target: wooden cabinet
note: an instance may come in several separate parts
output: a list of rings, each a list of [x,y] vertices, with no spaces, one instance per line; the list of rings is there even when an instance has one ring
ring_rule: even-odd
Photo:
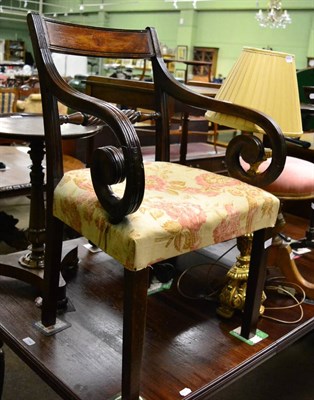
[[[6,40],[5,43],[5,60],[10,61],[24,61],[25,59],[25,45],[23,41],[15,40]]]
[[[217,63],[218,55],[219,48],[199,47],[194,47],[193,52],[193,60],[200,62],[208,62],[212,63],[211,66],[211,72],[212,78],[216,76]],[[193,74],[197,76],[208,76],[209,70],[208,72],[209,66],[205,64],[203,65],[199,64],[201,65],[195,65],[193,68]]]

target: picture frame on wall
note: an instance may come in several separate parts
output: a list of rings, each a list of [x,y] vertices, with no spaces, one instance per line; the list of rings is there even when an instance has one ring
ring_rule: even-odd
[[[178,61],[183,61],[187,59],[188,46],[183,45],[179,45],[177,46],[176,57]]]
[[[175,78],[180,79],[178,80],[183,80],[184,82],[185,78],[185,70],[181,69],[176,69],[175,72]]]

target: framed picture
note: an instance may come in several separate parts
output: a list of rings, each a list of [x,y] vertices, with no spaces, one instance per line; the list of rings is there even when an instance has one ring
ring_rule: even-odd
[[[186,60],[187,58],[188,46],[180,45],[181,46],[177,46],[177,52],[176,56],[177,60],[182,61]]]
[[[174,77],[180,80],[183,80],[184,82],[185,78],[185,70],[183,69],[176,69],[175,72],[174,76],[176,76]]]

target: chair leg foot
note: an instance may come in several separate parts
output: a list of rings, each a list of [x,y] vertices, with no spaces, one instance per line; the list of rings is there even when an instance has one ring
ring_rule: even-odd
[[[120,394],[118,394],[114,396],[109,399],[110,400],[123,400],[122,395]],[[139,395],[138,400],[145,400],[145,398],[141,396],[140,397]]]
[[[71,324],[65,321],[58,319],[57,318],[55,324],[49,326],[44,326],[41,321],[35,322],[35,324],[34,324],[37,329],[46,336],[50,336],[55,334],[71,326]]]

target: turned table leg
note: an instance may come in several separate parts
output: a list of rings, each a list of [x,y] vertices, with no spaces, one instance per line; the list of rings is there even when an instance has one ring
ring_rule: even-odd
[[[19,261],[24,267],[33,268],[44,268],[44,255],[45,251],[44,249],[46,229],[45,228],[45,215],[44,192],[44,175],[42,163],[44,155],[44,143],[42,139],[33,139],[30,144],[30,149],[29,153],[32,163],[30,175],[31,187],[31,201],[30,208],[29,227],[28,240],[30,241],[29,252],[22,256]]]

